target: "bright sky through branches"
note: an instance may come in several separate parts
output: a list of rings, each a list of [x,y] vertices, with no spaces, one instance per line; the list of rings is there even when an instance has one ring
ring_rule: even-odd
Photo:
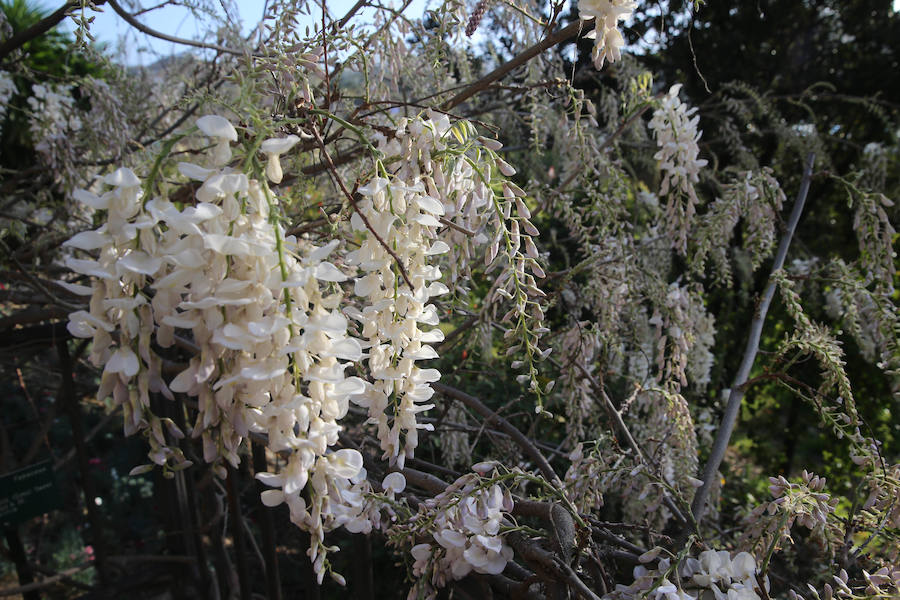
[[[119,56],[125,64],[134,66],[151,64],[163,58],[183,53],[188,48],[172,43],[151,37],[137,31],[129,25],[108,6],[103,6],[101,12],[90,12],[95,18],[91,31],[98,41],[107,44],[110,51]],[[200,21],[186,8],[179,6],[166,6],[157,10],[150,11],[138,17],[141,22],[154,30],[177,37],[195,39],[202,39],[209,34]],[[231,16],[242,23],[242,30],[245,35],[249,34],[252,27],[259,23],[265,3],[260,0],[234,0],[239,14]],[[327,5],[330,14],[337,17],[344,15],[355,3],[350,0],[328,0]],[[67,21],[68,28],[72,29],[74,25],[72,21]],[[143,4],[153,6],[152,1]],[[308,25],[314,25],[311,18]]]
[[[98,41],[106,43],[111,51],[120,56],[125,64],[134,66],[151,64],[163,58],[179,54],[185,51],[185,47],[148,36],[136,31],[126,23],[107,6],[100,12],[93,13],[95,20],[91,31]],[[160,9],[151,11],[138,18],[150,28],[171,35],[185,38],[202,39],[206,31],[188,9],[180,6],[167,6]],[[232,16],[241,21],[244,33],[249,34],[250,28],[259,23],[265,3],[259,0],[234,0],[239,14]],[[329,11],[333,16],[338,17],[346,13],[355,3],[351,0],[328,0],[326,4]],[[895,11],[900,11],[900,0],[894,0],[893,5]],[[421,14],[422,8],[412,11]],[[68,21],[68,27],[72,29],[73,23]],[[311,18],[309,25],[314,25]]]

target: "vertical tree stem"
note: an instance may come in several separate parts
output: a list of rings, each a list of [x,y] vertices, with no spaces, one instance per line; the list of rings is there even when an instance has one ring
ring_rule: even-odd
[[[186,521],[193,543],[196,568],[202,593],[208,598],[215,598],[214,582],[207,560],[207,553],[203,538],[200,531],[202,522],[197,500],[197,486],[193,472],[182,471],[178,474],[183,476],[183,482],[187,504],[185,511]],[[172,407],[171,413],[175,423],[183,431],[187,430],[183,410],[180,405]],[[182,440],[181,444],[182,448],[189,447],[191,443],[189,440]]]
[[[355,564],[353,585],[354,595],[356,600],[375,600],[373,567],[372,562],[371,539],[369,535],[358,534],[353,536],[354,566]]]
[[[226,550],[223,538],[223,512],[221,498],[216,494],[214,485],[207,485],[207,506],[214,507],[214,511],[208,528],[212,547],[216,578],[215,582],[218,589],[218,595],[211,597],[218,598],[232,598],[233,585],[232,566]]]
[[[282,594],[276,545],[276,535],[272,511],[269,507],[262,506],[259,514],[262,533],[263,554],[265,561],[265,570],[268,600],[282,600]],[[264,472],[268,470],[266,458],[265,447],[258,443],[251,441],[253,465],[255,473]],[[257,491],[261,492],[268,488],[261,482],[257,482]]]
[[[10,555],[16,567],[19,585],[26,586],[34,581],[33,571],[27,560],[27,556],[19,534],[17,526],[11,526],[5,530],[5,535]],[[41,596],[39,591],[35,590],[30,590],[22,594],[23,600],[40,600]]]
[[[84,430],[80,409],[76,396],[73,374],[73,366],[66,339],[58,338],[56,344],[62,380],[60,390],[60,395],[67,412],[72,431],[77,463],[80,475],[84,502],[92,532],[92,542],[94,549],[94,558],[98,579],[102,585],[109,584],[106,569],[106,548],[103,536],[102,521],[94,500],[97,497],[90,474]]]
[[[240,504],[238,481],[238,471],[228,464],[226,485],[232,533],[234,541],[234,547],[241,600],[251,600],[251,592],[249,566],[247,554],[243,520]]]
[[[747,381],[756,357],[767,312],[773,298],[775,289],[775,282],[770,275],[751,324],[747,342],[742,360],[732,384],[727,404],[708,460],[705,466],[702,477],[702,485],[695,494],[691,508],[695,520],[699,523],[705,512],[707,500],[717,473],[723,459],[740,410],[744,393],[744,385]],[[771,272],[773,274],[782,268],[794,233],[804,207],[810,184],[815,155],[811,152],[807,157],[800,189],[788,222],[787,227],[776,252]]]

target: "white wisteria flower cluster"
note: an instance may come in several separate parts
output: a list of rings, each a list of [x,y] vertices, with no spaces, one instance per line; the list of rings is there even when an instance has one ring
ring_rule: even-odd
[[[700,553],[697,558],[687,557],[674,564],[669,558],[661,558],[654,569],[649,569],[642,564],[633,569],[635,581],[629,586],[617,585],[615,590],[605,595],[603,600],[630,600],[640,598],[652,600],[761,600],[756,560],[748,552],[740,552],[733,556],[727,551],[706,550]],[[639,558],[645,563],[651,562],[657,557],[659,549],[654,549]],[[768,591],[768,581],[763,583]]]
[[[578,4],[579,16],[581,20],[595,19],[595,28],[584,37],[595,40],[592,52],[592,59],[595,66],[598,70],[602,69],[606,61],[613,63],[621,59],[621,51],[625,44],[622,34],[618,27],[618,23],[631,17],[637,3],[630,0],[579,0]]]
[[[506,544],[501,529],[505,513],[513,510],[512,494],[498,484],[484,480],[473,472],[459,478],[443,492],[423,502],[411,523],[416,524],[416,533],[431,535],[431,540],[412,546],[411,553],[415,561],[412,568],[413,575],[420,578],[418,584],[410,590],[409,598],[434,597],[437,589],[444,587],[450,581],[461,579],[471,572],[486,574],[500,574],[513,556],[513,549]]]
[[[235,128],[223,117],[207,116],[197,120],[198,128],[214,142],[206,165],[180,162],[177,169],[187,181],[197,182],[196,201],[181,208],[163,197],[144,197],[152,182],[143,182],[129,169],[121,168],[102,179],[109,189],[101,194],[79,189],[74,197],[94,209],[106,211],[105,223],[95,230],[79,233],[66,243],[70,247],[98,253],[96,258],[68,258],[67,267],[92,279],[92,288],[68,287],[91,295],[90,310],[72,313],[68,329],[76,336],[93,338],[91,359],[103,369],[99,398],[111,396],[124,410],[126,433],[147,432],[151,462],[176,470],[189,464],[173,440],[185,435],[174,422],[153,415],[150,393],[158,393],[170,398],[177,392],[196,398],[198,415],[188,433],[202,439],[203,455],[224,476],[223,458],[237,467],[241,442],[254,433],[264,434],[269,450],[284,458],[278,473],[259,473],[258,478],[275,489],[264,492],[261,500],[270,506],[286,502],[293,522],[312,534],[310,554],[320,578],[324,572],[324,531],[359,519],[366,487],[361,455],[351,448],[332,451],[351,396],[365,391],[363,379],[345,374],[346,367],[362,358],[361,343],[347,334],[348,319],[339,311],[343,293],[337,284],[349,278],[327,259],[339,242],[333,241],[321,247],[285,235],[277,219],[278,201],[266,183],[224,166],[231,156],[229,142],[237,139]],[[159,350],[176,345],[189,348],[195,356],[171,381],[164,380]]]
[[[681,83],[672,86],[655,111],[649,125],[655,135],[659,149],[653,158],[659,161],[662,177],[659,193],[660,197],[666,199],[666,216],[674,247],[684,254],[687,247],[687,235],[699,201],[694,186],[699,180],[699,170],[707,164],[707,160],[699,158],[698,142],[702,133],[698,130],[699,118],[696,107],[690,107],[678,99]]]
[[[433,180],[420,164],[423,150],[426,155],[442,147],[441,139],[449,128],[449,118],[402,122],[392,140],[382,139],[380,146],[386,160],[399,159],[399,168],[388,177],[376,176],[358,190],[361,198],[351,219],[352,229],[361,232],[371,231],[358,249],[346,255],[348,263],[355,265],[365,274],[356,279],[353,292],[365,301],[361,309],[347,308],[347,314],[362,324],[361,333],[367,353],[367,364],[372,380],[354,401],[368,410],[370,423],[377,425],[377,434],[385,458],[402,468],[407,456],[411,457],[418,443],[418,429],[432,429],[431,424],[417,424],[416,415],[433,407],[429,402],[434,392],[429,383],[439,380],[440,374],[436,369],[420,369],[415,362],[436,358],[438,354],[431,345],[443,340],[436,307],[428,301],[450,290],[438,280],[442,275],[440,268],[429,263],[430,257],[448,252],[450,248],[446,242],[436,239],[436,231],[446,210],[444,204],[430,192],[436,189]]]
[[[359,198],[350,222],[355,231],[366,234],[358,250],[348,253],[345,261],[362,271],[354,286],[355,295],[365,301],[359,308],[349,307],[344,312],[360,323],[366,362],[370,376],[365,392],[353,400],[368,411],[370,425],[374,423],[384,457],[401,469],[418,444],[418,430],[431,430],[433,425],[418,423],[417,415],[433,407],[431,383],[441,378],[437,369],[417,366],[423,361],[439,357],[433,345],[445,339],[439,325],[438,308],[430,301],[451,291],[441,280],[444,274],[438,263],[442,255],[449,254],[448,268],[457,293],[465,293],[458,267],[480,245],[492,239],[487,255],[490,263],[498,254],[501,240],[506,240],[507,269],[498,276],[495,285],[508,298],[516,298],[510,315],[528,310],[527,293],[539,294],[532,275],[525,273],[526,259],[516,254],[524,238],[530,253],[538,256],[529,235],[519,233],[519,219],[534,233],[538,232],[528,221],[521,190],[510,182],[495,183],[496,174],[511,176],[515,171],[494,153],[500,144],[475,137],[465,122],[452,126],[447,115],[430,112],[424,116],[400,121],[389,137],[380,132],[375,137],[381,157],[376,163],[376,174],[358,189]],[[512,204],[521,205],[518,218],[511,215]],[[503,198],[491,188],[492,182],[503,190]],[[532,270],[541,270],[532,258]],[[529,332],[521,331],[528,345]]]
[[[158,173],[144,181],[126,167],[103,177],[95,191],[79,190],[73,195],[91,210],[105,211],[105,222],[95,230],[78,233],[66,245],[91,255],[87,258],[70,256],[65,263],[72,271],[91,278],[91,287],[64,282],[68,290],[90,296],[90,307],[70,315],[69,329],[75,336],[93,338],[91,360],[103,370],[99,396],[123,407],[126,433],[144,432],[150,444],[150,463],[133,469],[140,474],[159,464],[167,475],[191,465],[176,441],[188,434],[202,441],[203,457],[224,477],[227,463],[238,466],[242,442],[257,433],[278,461],[256,477],[270,488],[260,498],[266,506],[288,505],[291,521],[312,535],[308,554],[320,579],[330,571],[324,533],[342,525],[351,532],[367,532],[387,525],[356,449],[334,449],[351,401],[367,408],[386,459],[401,469],[418,444],[418,430],[433,427],[417,422],[416,415],[429,409],[439,371],[418,364],[438,356],[432,345],[444,340],[433,298],[449,292],[437,261],[446,253],[472,253],[477,246],[517,228],[519,218],[509,216],[512,203],[525,204],[508,183],[496,183],[509,197],[495,199],[493,174],[513,170],[465,126],[452,128],[446,115],[429,114],[427,118],[403,119],[390,137],[379,133],[376,172],[358,190],[350,223],[360,247],[329,263],[328,256],[339,254],[340,237],[320,246],[286,235],[281,225],[279,199],[264,178],[278,184],[284,176],[279,157],[300,141],[295,135],[264,140],[256,146],[265,156],[265,165],[252,156],[242,162],[252,175],[230,168],[238,130],[225,118],[209,114],[196,121],[200,145],[208,147],[203,163],[178,162],[179,185],[195,191],[185,206],[159,196],[150,198]],[[153,393],[173,400],[178,393],[196,399],[197,421],[184,427],[154,413]],[[510,552],[493,539],[479,538],[468,544],[482,553],[472,567],[492,572]],[[163,359],[174,345],[191,353],[189,364],[178,367]],[[525,282],[524,260],[509,261],[506,277]],[[388,500],[403,489],[396,476],[384,484]],[[352,280],[356,301],[350,304],[340,283]],[[496,535],[493,515],[478,535]],[[492,491],[478,506],[500,507]],[[334,265],[357,270],[355,279]],[[440,517],[455,522],[463,513]]]

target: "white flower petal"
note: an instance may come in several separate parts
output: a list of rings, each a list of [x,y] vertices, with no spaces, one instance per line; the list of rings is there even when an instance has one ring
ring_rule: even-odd
[[[419,196],[414,199],[415,204],[422,210],[436,215],[441,215],[445,214],[444,206],[440,201],[430,196]]]
[[[355,361],[361,360],[362,356],[362,349],[358,340],[354,338],[344,338],[344,339],[331,343],[331,347],[325,355],[332,356],[346,360]]]
[[[266,472],[260,472],[255,475],[255,478],[265,485],[272,487],[279,487],[283,485],[284,478],[280,475]]]
[[[116,262],[116,270],[121,274],[123,270],[145,275],[152,276],[159,270],[162,265],[162,259],[157,257],[153,257],[142,251],[133,251]]]
[[[343,282],[349,278],[332,264],[328,262],[322,262],[316,266],[315,273],[315,278],[321,281],[334,282]]]
[[[285,499],[284,493],[282,490],[274,489],[261,492],[261,502],[268,507],[274,507],[283,503]]]
[[[92,250],[100,248],[104,246],[111,241],[111,237],[104,233],[97,231],[82,231],[63,243],[63,246],[73,247],[85,250]]]
[[[237,141],[237,133],[233,125],[226,118],[216,115],[206,115],[198,119],[196,123],[197,127],[206,135],[210,137],[225,139],[231,141]]]
[[[308,254],[307,260],[311,263],[316,263],[321,261],[331,254],[331,253],[339,244],[341,240],[335,239],[323,246],[316,248]]]
[[[73,294],[83,296],[91,296],[93,293],[93,287],[81,285],[58,280],[54,282],[59,286]]]
[[[406,486],[406,480],[403,474],[399,472],[392,472],[385,477],[382,483],[382,487],[386,493],[390,492],[397,493],[402,492]]]
[[[448,244],[438,239],[425,253],[426,256],[430,256],[435,255],[442,254],[450,251],[450,248]]]
[[[141,185],[140,179],[136,176],[132,170],[128,168],[122,167],[110,174],[106,175],[103,179],[104,183],[118,187],[135,187]]]
[[[100,196],[86,190],[81,189],[77,189],[72,192],[73,198],[90,207],[99,210],[105,210],[109,208],[109,204],[110,196],[106,195]]]
[[[116,279],[116,275],[107,268],[103,267],[96,261],[92,260],[77,259],[69,257],[65,261],[65,265],[74,272],[102,279]]]
[[[215,172],[214,170],[205,168],[195,164],[187,162],[179,162],[177,166],[178,169],[181,174],[190,179],[200,181],[205,181],[209,176]]]
[[[139,365],[138,358],[130,348],[124,346],[115,351],[107,363],[104,371],[114,373],[121,373],[128,377],[136,375],[139,369]]]
[[[260,147],[261,151],[266,154],[281,154],[290,150],[294,145],[300,141],[299,137],[293,134],[283,138],[273,138],[263,141]]]
[[[353,477],[359,472],[363,465],[363,460],[361,455],[358,451],[351,449],[341,449],[328,456],[330,467],[330,471],[332,475],[349,479]]]

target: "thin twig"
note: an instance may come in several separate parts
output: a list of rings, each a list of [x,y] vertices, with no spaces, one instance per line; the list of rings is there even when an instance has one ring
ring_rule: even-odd
[[[359,0],[354,6],[350,8],[346,14],[334,25],[334,32],[338,31],[343,28],[346,24],[355,14],[360,9],[367,4],[367,0]]]
[[[474,237],[477,233],[459,225],[443,217],[438,217],[439,222],[446,226],[459,232],[464,234],[469,237]]]
[[[377,232],[371,224],[365,214],[359,210],[355,196],[347,188],[328,152],[327,148],[316,127],[311,128],[312,133],[318,142],[324,159],[338,186],[350,202],[353,209],[360,217],[366,227],[384,249],[394,260],[399,270],[401,275],[411,291],[415,289],[400,258],[386,242]]]
[[[584,377],[588,379],[595,391],[600,395],[607,410],[621,434],[625,439],[629,447],[634,451],[637,458],[641,463],[650,464],[631,433],[620,412],[615,406],[606,392],[603,386],[584,365],[576,361],[575,364],[579,369]],[[676,519],[683,523],[687,523],[688,521],[673,500],[668,491],[663,488],[662,490],[664,502]]]
[[[488,421],[495,421],[499,429],[509,435],[535,462],[538,468],[547,480],[558,485],[562,485],[560,480],[549,462],[528,437],[508,421],[496,413],[477,398],[455,388],[436,382],[431,385],[436,391],[461,402],[478,413]]]
[[[63,571],[39,581],[12,588],[7,588],[0,591],[0,597],[23,595],[35,591],[44,589],[65,581],[78,573],[94,566],[94,563],[87,563]]]
[[[594,21],[588,21],[577,20],[529,48],[467,87],[461,92],[442,105],[442,110],[450,110],[483,90],[516,68],[526,63],[530,60],[548,49],[577,35],[588,24]]]
[[[756,313],[751,323],[748,338],[743,357],[731,387],[728,401],[708,460],[704,469],[702,479],[703,483],[694,496],[691,508],[695,521],[699,522],[705,513],[707,500],[717,473],[725,454],[741,405],[745,390],[745,386],[757,355],[762,331],[768,309],[775,293],[775,282],[771,275],[760,299]],[[773,274],[782,268],[794,233],[802,213],[810,185],[815,154],[811,152],[807,157],[800,189],[785,231],[774,258],[771,273]]]
[[[401,471],[409,484],[419,487],[433,494],[438,494],[445,491],[449,484],[435,476],[409,467],[403,467],[405,468]]]

